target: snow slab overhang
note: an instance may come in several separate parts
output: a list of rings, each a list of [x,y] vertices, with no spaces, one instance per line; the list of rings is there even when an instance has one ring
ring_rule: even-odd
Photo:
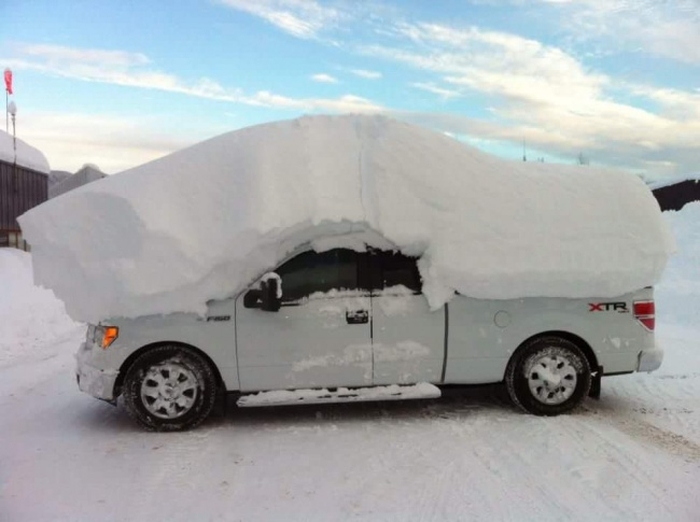
[[[256,126],[228,133],[65,194],[26,213],[19,220],[27,240],[33,245],[35,282],[54,290],[74,319],[93,322],[110,317],[128,317],[175,312],[205,313],[207,301],[234,296],[302,244],[336,236],[335,243],[357,249],[365,233],[419,258],[424,292],[433,308],[438,308],[458,292],[477,298],[507,299],[531,296],[610,297],[657,283],[675,243],[651,193],[640,179],[628,173],[575,166],[512,162],[493,157],[444,135],[381,116],[311,116]]]

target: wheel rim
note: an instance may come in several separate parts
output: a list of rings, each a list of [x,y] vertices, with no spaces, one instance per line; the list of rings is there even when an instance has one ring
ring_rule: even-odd
[[[554,405],[562,404],[572,396],[576,388],[577,382],[577,372],[570,358],[557,354],[545,354],[534,359],[526,374],[529,388],[533,396],[543,404]]]
[[[172,362],[165,362],[148,368],[141,385],[141,399],[146,410],[154,416],[165,419],[173,419],[182,416],[192,409],[197,398],[199,382],[195,374],[188,368],[180,364]]]

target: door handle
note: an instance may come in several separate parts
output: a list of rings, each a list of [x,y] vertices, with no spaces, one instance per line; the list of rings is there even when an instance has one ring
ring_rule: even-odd
[[[346,320],[348,324],[364,324],[368,323],[369,319],[369,312],[366,310],[355,310],[351,311],[349,309],[346,313]]]

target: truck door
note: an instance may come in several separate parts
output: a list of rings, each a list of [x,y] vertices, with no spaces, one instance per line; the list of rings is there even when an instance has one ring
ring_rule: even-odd
[[[397,253],[382,251],[373,251],[370,260],[373,290],[372,295],[373,344],[374,361],[373,384],[380,385],[396,383],[407,384],[421,382],[440,383],[442,378],[442,370],[445,353],[445,307],[431,313],[425,297],[421,293],[421,282],[415,259]]]
[[[245,293],[238,297],[236,304],[236,341],[241,391],[247,391],[372,385],[372,352],[370,326],[370,295],[368,283],[362,283],[360,259],[365,260],[366,256],[347,249],[336,249],[320,253],[309,251],[300,254],[281,265],[275,272],[280,276],[282,293],[279,311],[265,311],[245,300]]]

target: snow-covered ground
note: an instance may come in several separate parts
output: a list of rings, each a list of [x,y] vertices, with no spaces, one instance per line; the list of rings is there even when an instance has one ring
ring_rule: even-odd
[[[700,242],[700,202],[667,216],[677,234],[680,253],[672,260],[657,291],[658,337],[667,354],[659,372],[604,379],[601,401],[588,400],[580,412],[555,418],[539,418],[520,413],[508,405],[498,387],[477,388],[464,395],[439,400],[251,409],[223,408],[212,420],[193,432],[169,434],[145,433],[135,426],[123,411],[79,393],[73,375],[73,355],[83,335],[82,325],[72,322],[50,292],[31,286],[29,254],[0,249],[0,521],[76,520],[301,520],[308,521],[355,520],[700,520]]]

